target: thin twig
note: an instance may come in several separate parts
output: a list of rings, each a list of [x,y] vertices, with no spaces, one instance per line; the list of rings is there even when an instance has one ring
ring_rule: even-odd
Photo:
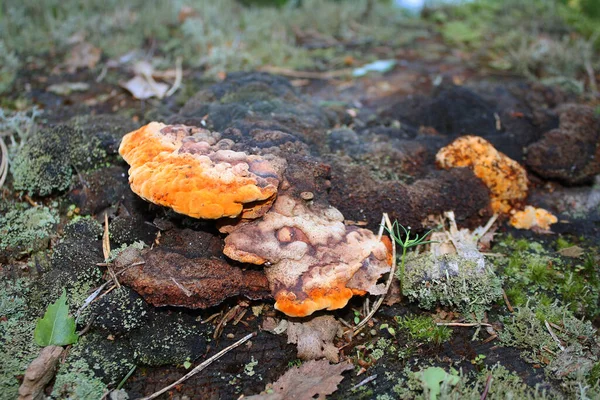
[[[213,362],[221,357],[228,352],[234,349],[247,341],[252,337],[256,336],[256,331],[247,335],[241,339],[217,353],[197,366],[188,373],[181,378],[175,382],[156,392],[147,397],[142,398],[138,400],[151,400],[172,389],[178,385],[184,382],[204,369],[208,366]]]
[[[219,322],[217,325],[213,334],[213,338],[216,339],[219,337],[222,332],[224,328],[231,319],[233,319],[240,307],[239,305],[236,305],[228,311]]]
[[[565,350],[565,348],[562,344],[560,340],[553,331],[550,325],[546,319],[545,321],[545,325],[547,329],[551,336],[557,344],[559,348],[563,351]]]
[[[165,96],[168,97],[175,93],[177,91],[181,84],[182,80],[182,59],[183,58],[179,57],[176,60],[176,71],[175,80],[173,86],[166,92]]]
[[[266,65],[258,69],[260,71],[294,78],[317,79],[327,80],[329,79],[342,77],[351,75],[353,69],[346,69],[323,72],[298,71],[290,69]]]
[[[491,327],[493,325],[486,323],[468,323],[448,322],[439,322],[435,324],[438,326],[446,326],[467,327],[475,327],[487,326]]]
[[[180,290],[188,297],[192,296],[193,294],[191,291],[186,288],[175,279],[176,278],[171,277],[171,279]]]
[[[498,335],[496,334],[494,334],[490,336],[483,341],[482,344],[486,344],[496,339],[497,337],[498,339]]]
[[[502,291],[503,298],[508,309],[511,313],[514,313],[514,309],[511,304],[503,288]]]
[[[6,179],[8,171],[8,149],[2,138],[0,138],[0,148],[1,152],[0,169],[0,188],[2,187]]]
[[[486,385],[484,391],[481,396],[480,400],[484,400],[486,399],[490,389],[492,381],[492,374],[489,374],[486,381]]]
[[[384,293],[380,296],[369,313],[354,329],[354,333],[357,333],[373,316],[381,305],[385,298],[388,292],[392,282],[395,274],[396,262],[396,248],[395,241],[391,239],[392,247],[392,263],[388,279],[386,284]],[[392,224],[387,213],[384,213],[382,219],[382,225],[383,227],[383,220],[390,231],[393,229]],[[381,241],[381,236],[383,231],[380,226],[380,231],[379,238]]]
[[[353,391],[358,388],[376,379],[378,375],[376,374],[373,375],[368,377],[363,380],[357,384],[353,386],[350,390]]]

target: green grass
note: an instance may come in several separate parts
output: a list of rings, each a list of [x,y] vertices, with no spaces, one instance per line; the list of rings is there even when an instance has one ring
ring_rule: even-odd
[[[597,68],[600,64],[597,50],[600,45],[600,30],[599,3],[587,0],[579,1],[534,0],[530,1],[509,0],[505,1],[489,0],[478,0],[456,6],[444,7],[429,15],[429,20],[435,23],[436,28],[449,45],[470,51],[473,55],[470,60],[480,66],[503,70],[510,70],[540,81],[560,85],[569,90],[581,92],[591,85],[585,73],[588,67]]]
[[[236,0],[186,2],[179,0],[164,1],[154,0],[105,1],[95,0],[51,0],[40,2],[33,0],[9,0],[0,5],[0,33],[8,52],[14,52],[23,59],[31,55],[42,55],[51,52],[65,52],[70,48],[72,36],[83,34],[86,40],[101,49],[105,57],[117,57],[134,50],[152,50],[154,63],[161,67],[173,67],[176,58],[181,57],[185,67],[204,67],[210,76],[225,71],[254,69],[267,63],[281,67],[324,69],[340,67],[343,57],[353,53],[335,44],[343,42],[352,42],[356,45],[399,40],[403,35],[400,25],[405,19],[400,11],[387,2],[376,2],[371,12],[365,14],[367,0],[329,1],[305,0],[301,2],[291,2],[281,7],[246,7]],[[302,46],[296,32],[306,32],[308,40],[318,38],[317,46]],[[177,18],[184,7],[193,7],[187,18]],[[320,48],[324,42],[327,48]]]

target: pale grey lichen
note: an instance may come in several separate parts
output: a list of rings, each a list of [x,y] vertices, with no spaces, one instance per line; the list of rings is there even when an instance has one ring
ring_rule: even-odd
[[[403,285],[403,293],[412,300],[418,302],[420,307],[427,309],[431,309],[438,304],[455,307],[460,311],[468,315],[473,311],[478,319],[496,300],[502,297],[502,281],[489,266],[482,270],[474,261],[465,259],[456,254],[447,254],[437,257],[430,253],[416,255],[412,254],[407,256],[406,267]]]

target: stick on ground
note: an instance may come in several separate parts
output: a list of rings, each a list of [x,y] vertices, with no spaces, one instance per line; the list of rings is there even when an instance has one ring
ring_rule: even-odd
[[[256,336],[256,331],[247,335],[241,339],[224,349],[214,355],[197,366],[188,373],[181,378],[175,382],[156,392],[147,397],[142,398],[138,400],[150,400],[155,398],[163,394],[172,389],[176,386],[182,383],[190,378],[207,367],[213,362],[221,357],[228,352],[234,349],[247,341],[252,337]]]

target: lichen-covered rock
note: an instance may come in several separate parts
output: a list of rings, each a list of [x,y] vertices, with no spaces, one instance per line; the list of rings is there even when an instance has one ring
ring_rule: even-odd
[[[54,246],[50,264],[50,270],[45,272],[38,281],[35,295],[39,298],[35,301],[45,304],[51,299],[58,298],[63,289],[67,290],[70,306],[80,307],[88,296],[90,290],[102,283],[102,272],[96,264],[104,261],[101,238],[103,230],[99,223],[89,218],[82,218],[69,224],[65,227],[64,234],[60,241]]]
[[[129,334],[129,343],[134,352],[134,359],[139,363],[151,366],[156,366],[174,364],[181,364],[187,359],[194,360],[206,352],[207,325],[202,325],[192,316],[181,313],[173,312],[171,313],[158,313],[145,325],[144,329],[139,329]]]
[[[143,198],[153,203],[169,207],[177,212],[197,218],[217,219],[224,217],[232,217],[257,218],[265,212],[273,201],[278,187],[284,163],[281,159],[261,157],[231,150],[233,143],[229,140],[220,140],[220,134],[199,128],[180,125],[169,125],[153,122],[125,136],[119,150],[124,159],[131,165],[129,172],[129,180],[132,190]]]
[[[70,137],[73,132],[70,128],[63,126],[41,131],[30,139],[19,151],[13,161],[11,168],[15,189],[25,191],[31,194],[45,196],[55,191],[62,191],[68,188],[71,180],[72,171],[70,155],[68,151]]]
[[[92,327],[105,330],[114,335],[121,336],[143,326],[147,319],[150,306],[134,291],[124,286],[115,289],[90,305],[90,313],[96,316],[92,321]]]
[[[265,73],[230,73],[224,81],[198,93],[186,103],[177,116],[173,117],[170,123],[182,123],[199,126],[206,124],[213,129],[221,132],[228,128],[237,128],[251,141],[256,131],[279,131],[288,135],[288,140],[302,139],[307,142],[316,143],[311,137],[318,142],[320,138],[313,136],[331,125],[328,115],[320,108],[300,95],[285,78]]]
[[[224,254],[236,260],[256,264],[265,264],[265,270],[276,303],[275,308],[291,316],[305,316],[322,309],[336,309],[344,307],[354,294],[382,294],[382,285],[377,285],[377,280],[390,269],[391,261],[390,252],[384,243],[378,240],[370,230],[344,225],[341,213],[333,207],[320,204],[312,204],[286,196],[280,196],[272,208],[262,219],[245,224],[235,229],[225,240]]]
[[[5,262],[14,258],[18,259],[29,254],[43,249],[47,247],[51,236],[53,235],[53,231],[58,222],[58,214],[56,210],[46,207],[26,207],[23,205],[12,204],[11,210],[0,216],[0,262]]]
[[[92,330],[80,338],[78,345],[71,348],[65,363],[61,368],[59,375],[64,383],[63,391],[68,390],[72,391],[82,385],[95,387],[101,385],[116,385],[122,380],[134,365],[133,351],[125,340],[109,338],[105,332]],[[77,365],[86,366],[83,370],[78,370]]]
[[[559,127],[545,133],[542,139],[527,147],[527,156],[526,165],[545,179],[556,179],[570,185],[580,184],[589,181],[600,172],[600,118],[595,113],[592,107],[572,104],[560,107],[557,111],[559,115]]]
[[[66,190],[70,186],[72,174],[76,172],[81,173],[101,166],[112,159],[115,154],[115,148],[121,137],[131,125],[131,121],[118,116],[90,116],[86,117],[76,117],[66,123],[37,131],[18,152],[11,167],[15,190],[25,191],[33,195],[47,196],[52,193]]]

